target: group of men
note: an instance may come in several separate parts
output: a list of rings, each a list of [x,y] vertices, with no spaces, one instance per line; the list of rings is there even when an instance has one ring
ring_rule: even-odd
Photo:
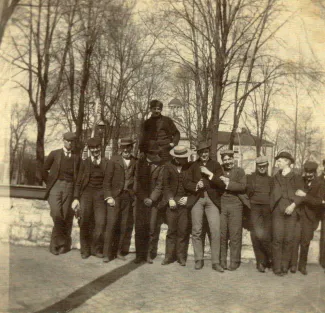
[[[129,251],[133,228],[135,224],[136,263],[152,263],[156,256],[161,225],[167,223],[166,250],[162,265],[167,265],[176,261],[182,266],[186,265],[188,245],[191,236],[195,261],[195,269],[200,270],[204,265],[204,248],[206,233],[210,241],[212,269],[221,273],[227,270],[234,271],[240,266],[242,241],[243,217],[248,221],[258,272],[265,272],[266,268],[271,268],[278,277],[298,270],[303,274],[307,274],[306,266],[309,246],[318,223],[322,220],[320,247],[320,263],[325,269],[325,234],[324,177],[317,177],[317,163],[310,161],[304,163],[304,176],[294,173],[292,166],[294,159],[288,152],[282,152],[275,156],[279,170],[272,178],[268,174],[269,160],[263,156],[256,158],[256,172],[247,176],[242,168],[235,166],[233,150],[220,151],[222,164],[210,158],[210,144],[201,141],[197,147],[198,160],[189,163],[191,150],[179,144],[180,134],[172,119],[161,114],[163,103],[154,99],[150,103],[151,117],[144,122],[139,142],[140,158],[135,158],[132,153],[134,142],[131,138],[122,138],[120,142],[120,153],[109,159],[101,155],[101,140],[95,137],[88,140],[87,145],[91,155],[83,161],[72,150],[75,134],[70,132],[63,135],[64,147],[50,153],[44,165],[44,179],[47,185],[47,194],[54,225],[51,238],[50,250],[55,256],[67,252],[71,249],[71,234],[73,218],[77,216],[80,229],[80,252],[83,259],[93,255],[108,262],[116,258],[123,260]]]

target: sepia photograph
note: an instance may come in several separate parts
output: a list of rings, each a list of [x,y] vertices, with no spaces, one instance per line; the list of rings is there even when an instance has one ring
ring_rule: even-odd
[[[325,0],[0,0],[0,248],[0,313],[208,313],[325,313],[325,97]]]

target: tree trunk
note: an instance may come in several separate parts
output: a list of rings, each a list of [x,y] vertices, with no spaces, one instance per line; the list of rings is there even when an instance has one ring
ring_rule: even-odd
[[[37,124],[37,130],[36,151],[36,184],[41,186],[42,184],[42,176],[45,152],[44,151],[44,142],[46,127],[46,120],[45,116],[42,116],[38,119]]]

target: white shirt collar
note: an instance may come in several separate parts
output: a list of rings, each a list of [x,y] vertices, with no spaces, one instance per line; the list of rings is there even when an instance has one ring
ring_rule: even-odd
[[[67,150],[64,146],[63,148],[64,154],[67,155],[69,153],[71,156],[71,150]]]
[[[291,168],[289,167],[282,170],[282,175],[285,176],[291,172]]]
[[[100,164],[101,160],[101,156],[99,156],[97,160],[96,158],[97,164]],[[93,163],[95,159],[95,158],[91,155],[91,159]]]

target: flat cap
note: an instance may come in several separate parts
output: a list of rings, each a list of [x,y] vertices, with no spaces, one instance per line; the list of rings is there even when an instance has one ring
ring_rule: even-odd
[[[129,137],[125,138],[121,138],[120,142],[120,146],[126,146],[134,144],[135,141],[131,138]]]
[[[63,135],[63,139],[68,141],[72,141],[76,139],[76,134],[72,132],[68,132]]]
[[[88,138],[87,144],[89,148],[93,147],[97,147],[97,146],[101,145],[101,139],[98,137],[93,137],[89,139]]]
[[[234,155],[234,151],[229,149],[225,150],[222,150],[220,153],[221,156],[226,155],[234,156],[232,155]]]
[[[289,152],[283,151],[279,153],[275,158],[275,160],[278,160],[280,158],[284,158],[288,159],[292,161],[293,164],[295,161],[293,157]]]
[[[162,109],[163,107],[163,103],[160,101],[156,99],[155,100],[151,100],[149,106],[151,107],[149,108],[160,107]]]
[[[312,161],[306,161],[304,165],[305,172],[306,171],[316,171],[318,167],[318,164],[316,162]]]
[[[268,162],[268,158],[265,156],[260,156],[256,158],[256,164],[259,165],[266,165],[270,162]]]

